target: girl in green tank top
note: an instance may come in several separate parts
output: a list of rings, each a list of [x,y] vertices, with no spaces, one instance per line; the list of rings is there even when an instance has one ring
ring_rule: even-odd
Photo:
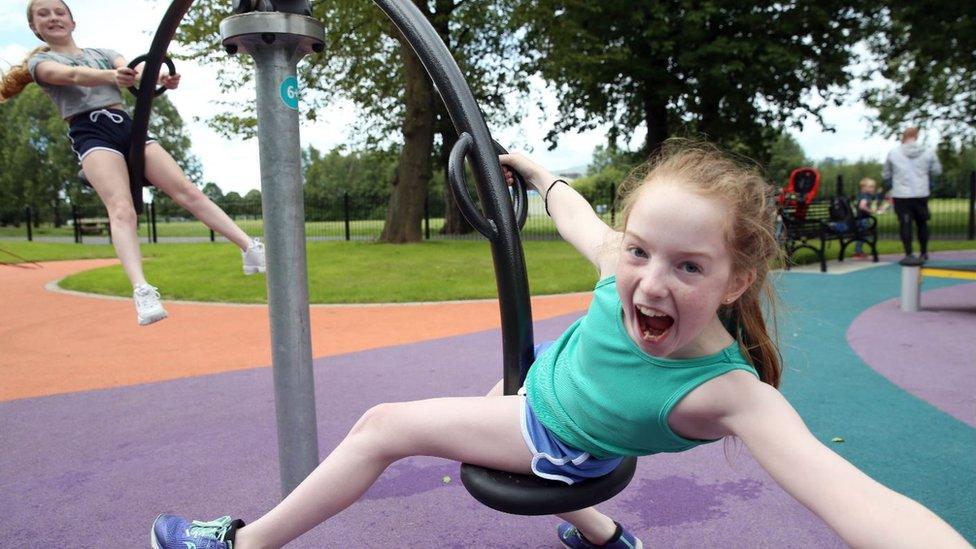
[[[501,155],[502,166],[520,173],[539,193],[560,234],[598,268],[600,276],[589,311],[538,357],[527,379],[528,411],[521,395],[502,396],[500,383],[485,397],[449,398],[380,405],[366,412],[347,436],[295,491],[257,521],[245,526],[226,517],[209,523],[192,523],[178,516],[161,515],[152,526],[155,547],[181,549],[189,544],[226,549],[281,546],[354,503],[390,463],[411,455],[433,455],[515,473],[532,474],[537,441],[569,455],[552,459],[552,465],[576,466],[596,457],[598,469],[620,456],[680,451],[705,442],[735,435],[784,489],[818,515],[850,545],[969,547],[963,538],[927,508],[875,482],[816,440],[778,390],[781,359],[764,322],[762,298],[771,296],[767,267],[776,255],[773,193],[754,166],[745,165],[708,145],[668,142],[651,164],[627,182],[620,225],[611,229],[572,187],[522,155]],[[573,548],[641,547],[640,539],[592,507],[559,515],[565,521],[557,530],[562,545]]]

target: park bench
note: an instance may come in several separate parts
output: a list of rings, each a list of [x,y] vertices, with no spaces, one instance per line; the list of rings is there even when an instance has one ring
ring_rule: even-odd
[[[820,272],[827,272],[826,257],[826,246],[829,241],[838,241],[840,246],[839,261],[844,261],[847,245],[861,240],[870,247],[873,261],[878,263],[877,245],[877,219],[873,216],[864,217],[867,221],[862,228],[855,215],[849,200],[844,196],[836,196],[829,200],[815,200],[809,203],[795,200],[784,201],[779,207],[778,211],[782,224],[779,238],[785,252],[785,266],[788,271],[793,264],[793,257],[799,249],[808,249],[814,252],[820,263]]]
[[[77,221],[79,232],[84,235],[93,235],[110,234],[110,223],[108,218],[82,218]]]

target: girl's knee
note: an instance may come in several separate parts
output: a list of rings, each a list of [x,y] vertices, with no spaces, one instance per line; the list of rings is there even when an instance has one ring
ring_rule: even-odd
[[[136,226],[137,218],[134,208],[131,204],[122,203],[120,204],[106,204],[111,224],[118,227]]]
[[[391,462],[411,454],[409,447],[410,442],[409,427],[403,420],[404,416],[404,403],[384,403],[372,407],[365,412],[352,428],[346,440],[363,445],[363,449]]]
[[[189,183],[186,182],[179,185],[170,196],[178,204],[186,208],[191,208],[197,203],[203,201],[208,200],[206,196],[200,190]]]
[[[382,434],[389,431],[396,417],[398,404],[390,403],[383,403],[372,407],[365,412],[355,424],[350,432],[350,436],[357,435],[363,435]]]

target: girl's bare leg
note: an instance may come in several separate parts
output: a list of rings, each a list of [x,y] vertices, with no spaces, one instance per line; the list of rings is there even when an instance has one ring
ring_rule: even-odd
[[[157,143],[146,144],[145,155],[145,177],[156,187],[168,195],[177,203],[214,231],[224,236],[237,245],[242,251],[246,250],[251,240],[249,236],[218,206],[189,181],[180,167],[166,150]]]
[[[436,456],[518,473],[530,473],[531,456],[522,438],[520,424],[521,397],[494,397],[446,398],[375,406],[362,416],[346,437],[320,465],[289,495],[277,506],[261,518],[237,532],[235,549],[279,547],[353,504],[375,481],[387,466],[401,458],[418,455]]]
[[[587,539],[596,544],[603,544],[612,537],[616,530],[616,526],[611,518],[597,511],[593,506],[585,509],[557,515],[561,519],[574,525]],[[500,396],[504,394],[503,380],[499,380],[495,386],[490,390],[487,396]]]
[[[133,287],[147,283],[142,268],[142,259],[137,236],[137,219],[130,192],[127,166],[123,157],[119,154],[105,150],[95,150],[86,155],[82,163],[85,175],[107,209],[110,221],[112,240],[117,255],[129,280]]]
[[[612,519],[596,510],[593,506],[585,509],[557,515],[561,519],[571,523],[581,532],[586,539],[597,545],[601,545],[607,542],[614,534],[616,530],[616,526]]]

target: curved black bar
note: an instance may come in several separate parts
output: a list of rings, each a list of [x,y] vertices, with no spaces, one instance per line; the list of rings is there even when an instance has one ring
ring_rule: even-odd
[[[486,220],[476,207],[468,194],[463,162],[470,149],[472,142],[471,135],[462,132],[450,153],[448,163],[448,174],[452,192],[462,214],[469,223],[484,236],[492,242],[497,236],[497,231],[495,226],[490,220]],[[516,220],[516,226],[521,230],[527,218],[527,196],[526,183],[520,174],[513,172],[514,176],[512,202]],[[492,141],[497,154],[506,154],[507,150],[496,141]]]
[[[144,144],[148,134],[149,119],[155,94],[154,86],[142,86],[138,92],[133,121],[130,152],[127,159],[133,204],[138,214],[143,212],[142,193],[144,174],[145,149]],[[154,36],[149,52],[145,56],[146,60],[142,73],[142,82],[157,82],[160,69],[171,41],[185,14],[194,0],[174,0],[165,13]]]
[[[127,66],[133,69],[147,58],[149,54],[143,54],[130,61]],[[169,71],[169,74],[175,74],[176,72],[175,65],[170,57],[164,56],[163,61],[166,65]],[[158,86],[155,91],[154,96],[157,97],[162,94],[168,89],[164,86]],[[134,85],[127,88],[134,96],[138,97],[140,88]]]
[[[432,79],[459,135],[467,132],[473,140],[473,148],[469,156],[477,184],[476,188],[486,218],[496,225],[498,236],[491,244],[501,316],[504,375],[504,393],[516,394],[533,359],[533,340],[531,306],[523,252],[517,229],[510,195],[501,170],[486,123],[465,79],[446,46],[427,19],[410,0],[374,0],[375,4],[392,20],[414,50]]]
[[[451,151],[448,160],[448,179],[455,199],[463,216],[475,229],[490,241],[494,241],[498,236],[497,231],[479,212],[468,194],[464,174],[464,160],[472,143],[472,139],[469,133],[461,133]]]

